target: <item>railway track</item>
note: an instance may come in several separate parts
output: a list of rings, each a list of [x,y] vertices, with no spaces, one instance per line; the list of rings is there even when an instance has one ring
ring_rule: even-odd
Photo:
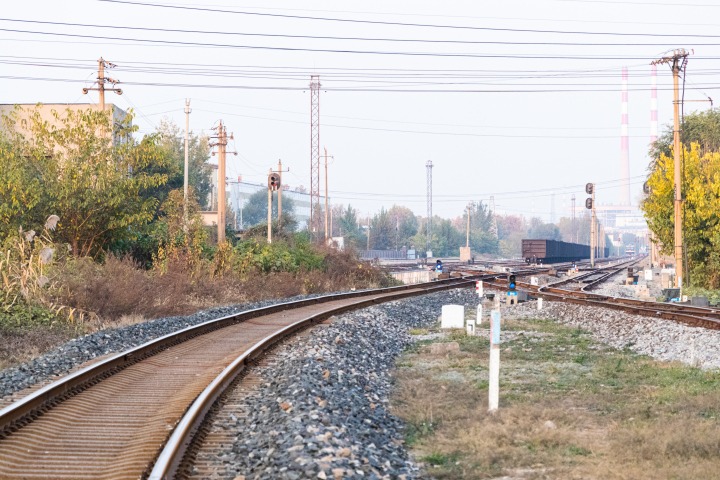
[[[84,368],[36,391],[0,411],[0,478],[140,479],[174,479],[188,447],[214,402],[248,365],[255,364],[267,349],[303,329],[345,312],[385,302],[452,289],[472,286],[476,280],[493,280],[500,274],[473,275],[462,278],[456,278],[423,284],[331,295],[253,310],[218,319],[167,335]],[[526,270],[515,275],[538,273],[544,270]]]
[[[517,283],[518,287],[531,292],[538,297],[551,301],[561,301],[583,305],[607,308],[624,311],[632,314],[675,321],[692,326],[716,330],[720,330],[720,309],[640,300],[596,294],[590,291],[597,286],[625,270],[628,266],[639,262],[641,260],[631,260],[618,265],[606,266],[602,274],[595,270],[561,280],[545,286],[535,286],[521,282]],[[597,277],[578,290],[563,288],[561,286],[590,278]],[[499,287],[504,287],[506,282],[502,279],[497,279],[489,284]]]

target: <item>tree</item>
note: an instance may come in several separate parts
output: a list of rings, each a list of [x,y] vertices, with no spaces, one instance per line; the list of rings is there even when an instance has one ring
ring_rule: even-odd
[[[702,153],[701,144],[694,143],[689,151],[683,146],[685,162],[685,176],[687,180],[683,189],[684,200],[683,211],[683,242],[685,246],[687,259],[685,277],[688,284],[702,285],[714,288],[720,287],[720,152]],[[663,153],[654,164],[648,182],[652,192],[642,201],[641,207],[648,221],[649,228],[662,246],[661,253],[674,257],[674,158]]]
[[[554,224],[546,224],[537,224],[532,228],[528,232],[528,238],[537,239],[541,239],[554,240],[561,241],[562,239],[558,226]]]
[[[68,109],[62,114],[53,110],[54,124],[44,121],[37,110],[28,111],[28,121],[17,124],[18,115],[3,116],[3,122],[11,145],[10,150],[3,150],[11,169],[1,171],[0,185],[14,178],[36,178],[38,182],[32,181],[22,188],[40,188],[32,197],[34,205],[22,212],[26,218],[43,219],[54,213],[60,217],[54,239],[70,245],[74,256],[96,255],[114,239],[131,238],[137,233],[134,229],[152,220],[159,200],[146,197],[146,192],[165,184],[169,177],[162,172],[168,162],[166,153],[159,143],[159,134],[146,135],[138,142],[131,135],[138,127],[129,127],[133,111],[118,124],[113,125],[110,113],[89,109],[85,111]],[[17,197],[10,188],[2,186],[0,205],[12,205]],[[17,156],[25,159],[25,165],[18,165]],[[5,228],[17,220],[8,219]],[[5,163],[6,158],[0,158],[0,163]]]
[[[365,247],[366,237],[360,229],[358,225],[358,214],[357,210],[353,209],[351,205],[349,205],[343,216],[338,218],[337,222],[340,228],[341,234],[344,238],[345,244],[362,249]]]
[[[720,107],[700,112],[692,112],[683,117],[680,127],[680,140],[683,145],[698,144],[699,154],[704,155],[708,153],[720,151]],[[674,131],[674,124],[666,124],[663,132],[651,146],[649,154],[651,158],[657,160],[664,154],[666,157],[673,158]],[[649,167],[652,173],[657,166],[654,162]]]
[[[409,246],[408,243],[413,236],[417,234],[418,230],[418,221],[416,217],[409,208],[401,206],[393,205],[393,207],[388,211],[393,227],[397,229],[397,243],[396,247],[399,249],[403,246]]]
[[[394,248],[395,242],[395,227],[392,223],[389,213],[383,208],[378,215],[377,213],[371,222],[370,237],[370,248],[376,250],[389,250]]]
[[[267,223],[268,213],[268,197],[267,190],[263,189],[253,193],[245,204],[242,210],[243,214],[243,224],[250,226]],[[285,217],[291,217],[294,212],[294,201],[286,196],[283,200],[282,204],[283,222],[285,224]],[[277,192],[273,192],[272,209],[272,215],[273,221],[277,219],[278,211],[278,196]],[[290,220],[288,219],[288,225]]]
[[[167,183],[149,192],[148,195],[157,198],[161,204],[166,200],[169,191],[184,187],[185,134],[171,120],[165,119],[160,121],[157,131],[161,136],[159,143],[167,151],[169,163],[168,179]],[[188,185],[194,189],[199,206],[204,209],[209,209],[208,200],[212,185],[211,174],[212,170],[210,164],[207,163],[210,158],[210,150],[207,139],[203,134],[196,134],[190,131],[188,144],[189,148],[188,169]]]

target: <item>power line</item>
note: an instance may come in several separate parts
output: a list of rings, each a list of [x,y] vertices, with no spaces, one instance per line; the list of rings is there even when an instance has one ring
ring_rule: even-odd
[[[50,32],[44,32],[14,29],[0,28],[0,31],[38,35],[108,40],[157,45],[176,45],[198,47],[224,48],[281,51],[324,53],[361,54],[390,56],[391,55],[419,57],[464,58],[481,58],[526,59],[583,60],[648,60],[654,57],[638,56],[594,56],[588,55],[584,56],[576,55],[571,56],[530,54],[520,55],[496,54],[446,53],[418,52],[400,52],[369,50],[332,49],[292,47],[280,47],[197,42],[130,38]],[[695,60],[716,60],[720,57],[695,57]]]
[[[561,93],[584,92],[619,92],[619,88],[597,89],[535,89],[515,90],[445,89],[404,89],[341,87],[323,87],[323,91],[344,92],[376,92],[399,93]],[[236,85],[207,85],[183,83],[138,82],[123,81],[123,85],[191,88],[233,89],[248,90],[270,90],[303,91],[308,87],[297,87]],[[78,79],[68,79],[22,76],[0,75],[0,78],[12,80],[60,82],[78,83]],[[719,86],[702,86],[691,90],[703,89],[712,90],[720,88]],[[635,88],[628,91],[649,91],[651,88]],[[658,88],[657,91],[671,90],[671,88]]]
[[[323,36],[258,33],[197,30],[173,29],[91,24],[71,23],[18,19],[0,18],[0,21],[48,25],[110,29],[153,32],[172,33],[213,35],[300,39],[323,40],[364,41],[414,43],[476,45],[515,45],[570,46],[660,46],[674,45],[673,41],[658,43],[591,43],[569,42],[535,42],[487,41],[455,40],[413,39],[357,37]],[[718,46],[720,43],[701,44],[693,43],[693,46]],[[713,38],[720,38],[720,36],[713,36]]]
[[[350,23],[395,26],[431,28],[441,28],[467,30],[513,32],[555,34],[626,36],[673,37],[678,38],[717,38],[717,35],[654,34],[632,33],[602,32],[573,31],[526,29],[518,29],[487,27],[410,23],[336,18],[294,15],[253,12],[173,5],[142,2],[132,2],[124,0],[99,0],[101,2],[154,7],[194,11],[198,11],[268,17]]]

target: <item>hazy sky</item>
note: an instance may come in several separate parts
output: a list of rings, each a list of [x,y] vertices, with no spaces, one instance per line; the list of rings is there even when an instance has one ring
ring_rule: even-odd
[[[704,100],[718,89],[720,4],[699,0],[692,3],[600,0],[468,1],[246,1],[213,0],[205,4],[166,0],[121,2],[93,1],[28,1],[3,3],[0,26],[0,103],[97,102],[97,92],[82,96],[82,89],[95,81],[98,57],[119,65],[108,74],[120,80],[125,95],[106,94],[106,101],[135,110],[141,132],[153,131],[164,116],[184,128],[184,98],[191,98],[190,130],[208,130],[221,118],[234,134],[238,156],[229,156],[228,176],[264,183],[268,169],[281,159],[290,172],[283,179],[293,187],[310,184],[310,74],[322,75],[320,144],[334,157],[329,176],[332,203],[350,203],[364,213],[399,204],[425,215],[426,160],[433,160],[434,213],[451,218],[460,214],[469,201],[487,200],[494,193],[498,211],[550,219],[550,190],[554,190],[557,218],[575,192],[578,206],[584,202],[584,183],[597,182],[599,204],[619,203],[621,67],[629,68],[630,167],[633,199],[639,194],[646,168],[650,126],[650,61],[670,48],[694,49],[688,67],[685,99]],[[657,68],[660,127],[672,121],[672,81],[668,66]],[[687,103],[686,111],[708,108],[709,103]]]

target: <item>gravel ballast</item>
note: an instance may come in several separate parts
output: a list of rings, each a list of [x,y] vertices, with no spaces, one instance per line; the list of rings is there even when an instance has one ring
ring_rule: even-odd
[[[266,381],[249,404],[244,421],[231,427],[237,441],[218,457],[218,462],[248,480],[272,479],[295,480],[300,478],[387,479],[411,479],[419,475],[402,444],[403,435],[401,422],[392,415],[388,398],[391,389],[390,374],[396,356],[412,341],[408,329],[431,325],[437,321],[443,304],[461,304],[474,309],[479,299],[473,289],[462,289],[421,296],[387,303],[342,315],[331,325],[316,328],[308,337],[290,345],[276,366],[266,368],[261,375]]]
[[[699,327],[691,327],[673,321],[630,314],[611,309],[593,307],[557,302],[544,302],[543,310],[537,311],[537,302],[531,301],[506,310],[506,314],[519,317],[557,319],[564,323],[582,328],[593,333],[596,339],[619,349],[628,348],[638,353],[648,355],[658,360],[667,361],[679,361],[703,368],[720,368],[720,332]]]
[[[70,341],[26,363],[0,371],[0,398],[10,395],[42,381],[50,379],[54,376],[67,374],[72,368],[98,357],[113,353],[117,353],[143,344],[154,339],[186,328],[230,315],[245,311],[293,301],[322,296],[326,294],[311,294],[279,300],[272,300],[213,308],[201,311],[191,315],[162,318],[118,328],[99,331]]]

